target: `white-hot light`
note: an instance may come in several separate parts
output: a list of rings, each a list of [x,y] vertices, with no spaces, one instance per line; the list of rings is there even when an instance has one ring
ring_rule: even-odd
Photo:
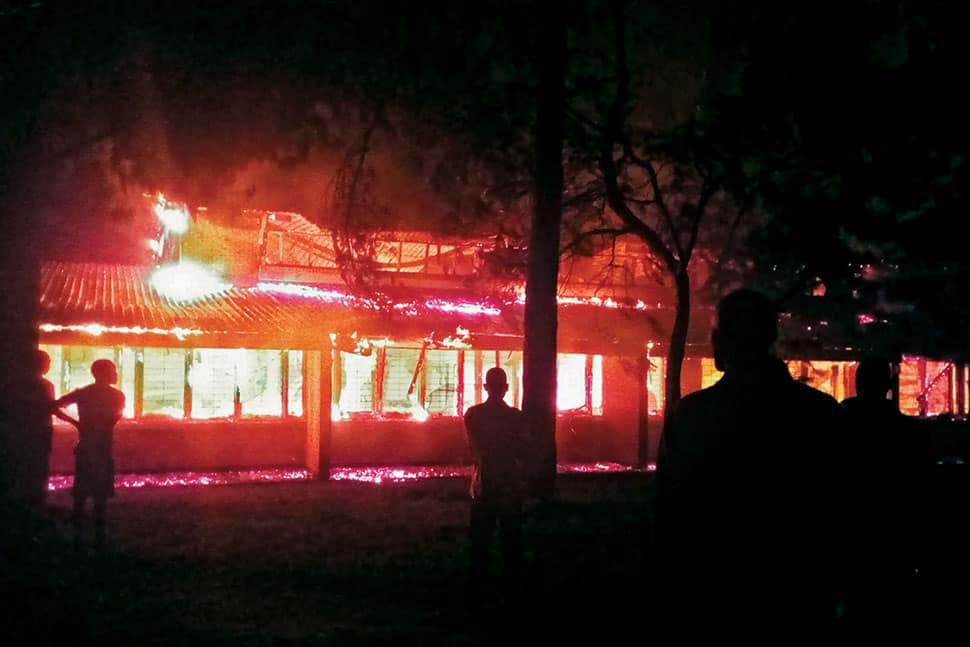
[[[419,403],[414,403],[411,407],[410,412],[413,420],[417,422],[424,422],[428,420],[430,416],[429,412],[423,407]]]
[[[156,197],[156,201],[153,207],[153,212],[167,232],[178,235],[183,234],[188,230],[190,223],[190,218],[187,209],[185,205],[168,201],[162,193],[158,193]]]
[[[491,315],[495,316],[501,314],[501,310],[496,307],[480,303],[466,302],[456,302],[439,299],[430,299],[425,302],[425,306],[430,309],[453,313],[457,313],[469,315]]]
[[[434,332],[424,341],[430,346],[438,348],[468,349],[472,348],[470,341],[470,331],[458,325],[454,335],[450,335],[440,340],[434,338]]]
[[[152,273],[149,279],[149,283],[160,295],[172,300],[180,302],[192,301],[222,293],[227,291],[233,287],[214,271],[194,261],[185,260],[180,262],[172,263],[158,267]]]

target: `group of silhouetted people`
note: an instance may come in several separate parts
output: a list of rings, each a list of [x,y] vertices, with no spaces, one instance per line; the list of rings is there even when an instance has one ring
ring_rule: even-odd
[[[72,521],[77,540],[81,538],[85,504],[92,500],[95,544],[102,545],[105,539],[106,501],[114,495],[114,464],[112,454],[113,431],[124,410],[125,397],[121,391],[113,386],[118,380],[117,368],[111,360],[103,359],[95,360],[90,367],[94,383],[72,391],[55,400],[54,385],[44,377],[50,368],[50,357],[44,350],[36,350],[33,355],[33,364],[26,378],[7,388],[3,401],[5,463],[8,469],[0,485],[7,500],[22,509],[36,514],[43,512],[48,486],[53,433],[52,415],[73,425],[78,430],[78,441],[75,448]],[[72,404],[77,407],[77,419],[62,410]]]
[[[793,378],[784,362],[774,355],[778,313],[772,300],[757,292],[741,288],[720,300],[711,340],[716,366],[724,375],[715,385],[684,397],[666,421],[659,450],[654,513],[655,577],[642,586],[654,592],[657,613],[652,628],[680,639],[737,638],[783,644],[830,635],[834,630],[903,628],[912,617],[909,606],[921,557],[921,515],[932,457],[927,439],[888,397],[893,382],[890,359],[870,356],[859,363],[856,378],[858,395],[842,402]],[[488,401],[467,410],[464,423],[474,461],[469,537],[473,594],[484,586],[492,537],[498,528],[503,559],[504,595],[516,595],[521,561],[523,503],[531,496],[530,455],[537,449],[520,411],[502,401],[508,387],[503,369],[493,367],[484,377]]]
[[[665,425],[657,465],[656,536],[659,605],[683,635],[717,633],[786,642],[825,635],[836,628],[869,630],[905,626],[910,610],[906,604],[920,560],[919,513],[932,460],[926,439],[887,396],[892,386],[892,366],[887,358],[868,357],[858,365],[856,396],[842,403],[792,378],[785,364],[771,353],[777,337],[777,312],[773,303],[758,292],[738,289],[720,301],[712,341],[716,366],[725,373],[715,385],[684,397]]]

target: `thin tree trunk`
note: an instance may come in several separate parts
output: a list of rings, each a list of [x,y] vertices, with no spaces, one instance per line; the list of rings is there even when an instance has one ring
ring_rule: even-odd
[[[689,276],[686,267],[682,267],[674,276],[676,289],[676,305],[675,318],[671,338],[666,370],[665,387],[664,420],[669,419],[669,415],[677,405],[681,397],[681,375],[690,316],[691,301]]]
[[[557,297],[563,180],[562,158],[564,106],[565,24],[559,10],[550,10],[542,16],[537,43],[538,84],[535,151],[535,194],[533,219],[530,237],[526,289],[524,355],[524,385],[523,410],[541,449],[538,485],[540,495],[549,497],[554,489],[557,463],[555,439],[556,415]]]
[[[30,374],[34,350],[38,341],[37,320],[39,281],[39,265],[31,220],[33,215],[28,196],[30,192],[22,190],[23,173],[14,173],[15,180],[0,197],[0,290],[0,366],[3,374],[0,378],[0,496],[8,483],[13,471],[12,461],[16,450],[16,438],[19,431],[16,427],[17,413],[11,400],[12,388]]]

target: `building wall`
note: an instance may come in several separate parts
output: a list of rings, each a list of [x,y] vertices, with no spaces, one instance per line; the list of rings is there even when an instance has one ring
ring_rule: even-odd
[[[305,421],[301,418],[275,421],[157,421],[149,423],[123,421],[116,427],[113,453],[117,472],[144,472],[272,468],[286,467],[301,468],[305,465]],[[403,420],[342,421],[333,423],[331,463],[335,466],[465,464],[471,462],[461,418],[440,418],[419,423]],[[560,462],[616,462],[632,464],[637,456],[635,418],[624,417],[560,416],[557,432],[557,446]],[[72,473],[77,434],[69,425],[56,425],[51,461],[52,473]],[[660,420],[656,418],[650,421],[659,434]]]
[[[120,421],[115,432],[115,462],[119,472],[279,467],[304,467],[306,458],[306,425],[302,415],[302,353],[293,352],[272,370],[288,374],[289,379],[269,379],[261,397],[277,405],[283,390],[288,390],[288,417],[247,416],[249,402],[262,402],[246,397],[246,375],[239,376],[236,399],[243,399],[242,417],[186,420],[180,408],[174,418],[155,415]],[[640,381],[635,357],[572,355],[561,355],[561,368],[570,366],[563,383],[568,384],[567,397],[560,393],[560,404],[571,409],[560,412],[557,433],[558,458],[562,462],[613,462],[636,464],[639,452]],[[443,400],[453,413],[444,416],[429,403],[430,416],[421,422],[394,410],[370,410],[371,404],[333,423],[330,460],[333,465],[399,465],[467,463],[470,459],[454,390],[459,388],[447,371],[442,372],[431,355],[418,391],[451,393]],[[966,367],[909,358],[901,365],[901,409],[910,415],[918,414],[917,393],[926,388],[928,416],[954,410],[958,390],[964,391],[963,402],[968,402]],[[47,346],[60,373],[51,376],[60,391],[89,381],[86,370],[95,357],[112,357],[122,366],[122,387],[131,390],[134,379],[125,361],[130,354],[126,348]],[[468,350],[462,363],[464,408],[481,399],[480,378],[476,381],[473,374],[497,363],[506,367],[515,384],[508,397],[518,405],[521,397],[521,351],[485,351],[477,353]],[[853,395],[854,362],[791,361],[788,366],[795,377],[840,399]],[[662,427],[663,358],[652,357],[649,379],[648,460],[655,460]],[[720,377],[709,358],[685,359],[682,384],[684,394],[710,385]],[[71,472],[76,433],[71,426],[56,426],[51,468],[55,472]],[[185,379],[185,350],[179,350],[177,380]],[[153,373],[152,355],[145,364],[145,388],[148,393]],[[203,382],[195,381],[194,398],[222,391],[201,388]],[[348,370],[351,363],[344,358],[344,379],[365,379]],[[206,354],[197,352],[191,367],[205,366]],[[587,368],[585,407],[582,403],[584,361]],[[233,367],[249,356],[236,350]],[[132,416],[132,397],[125,415]],[[232,399],[232,388],[227,388],[225,397]],[[201,407],[197,403],[192,414],[197,416]],[[181,389],[175,403],[181,407]],[[268,365],[259,364],[260,375]],[[956,379],[958,369],[965,377]],[[403,377],[410,379],[410,367]]]
[[[302,419],[265,421],[195,421],[163,420],[142,423],[122,420],[116,427],[113,452],[117,472],[195,470],[213,470],[235,468],[302,466],[305,452],[305,425]],[[51,459],[51,470],[55,473],[73,472],[73,450],[78,435],[72,426],[56,424]]]

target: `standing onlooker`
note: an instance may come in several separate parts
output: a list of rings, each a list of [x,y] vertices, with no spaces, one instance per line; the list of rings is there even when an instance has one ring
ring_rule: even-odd
[[[73,492],[73,521],[76,533],[80,536],[84,504],[89,497],[93,502],[96,543],[103,543],[105,536],[105,514],[106,500],[114,495],[114,467],[112,455],[113,430],[115,425],[122,415],[125,403],[125,395],[113,385],[117,382],[118,374],[114,363],[106,359],[100,359],[92,363],[91,370],[95,383],[66,394],[55,402],[56,414],[78,427],[79,441],[75,449],[76,456]],[[72,403],[77,404],[78,416],[76,420],[58,410]]]
[[[33,371],[29,383],[25,385],[28,389],[29,407],[23,412],[29,417],[25,437],[24,468],[28,504],[37,509],[42,508],[46,497],[49,475],[49,468],[53,431],[52,419],[54,396],[54,385],[44,377],[50,368],[51,361],[47,352],[38,349],[35,353]]]
[[[892,365],[887,357],[865,357],[858,365],[855,380],[857,395],[842,401],[853,442],[858,499],[856,524],[859,543],[855,550],[853,585],[848,602],[848,618],[855,627],[899,627],[916,619],[918,591],[916,574],[922,563],[921,537],[927,532],[928,516],[924,511],[929,503],[927,495],[933,461],[929,438],[916,421],[901,413],[888,395],[892,385]]]
[[[750,290],[738,290],[721,299],[712,336],[715,364],[725,375],[714,385],[685,397],[664,427],[658,462],[656,516],[657,560],[661,578],[657,601],[667,607],[661,632],[681,635],[711,632],[722,638],[771,634],[782,643],[817,629],[833,628],[843,585],[836,559],[845,556],[839,548],[844,525],[843,502],[847,492],[839,455],[842,412],[835,399],[794,380],[783,362],[771,353],[777,337],[777,310],[769,298]]]
[[[474,462],[471,490],[470,538],[472,594],[478,596],[486,582],[492,538],[497,525],[502,549],[505,593],[514,598],[518,592],[521,558],[522,507],[528,492],[530,482],[528,470],[530,445],[526,427],[521,411],[505,403],[503,399],[508,389],[507,375],[503,369],[495,367],[486,371],[484,387],[488,395],[486,402],[468,408],[464,417],[467,436]]]
[[[35,349],[30,357],[29,370],[6,388],[4,395],[5,418],[8,429],[8,452],[9,456],[7,485],[8,495],[13,502],[28,509],[38,511],[42,510],[46,495],[53,429],[51,419],[53,413],[54,385],[43,377],[51,365],[49,355],[43,350]]]

